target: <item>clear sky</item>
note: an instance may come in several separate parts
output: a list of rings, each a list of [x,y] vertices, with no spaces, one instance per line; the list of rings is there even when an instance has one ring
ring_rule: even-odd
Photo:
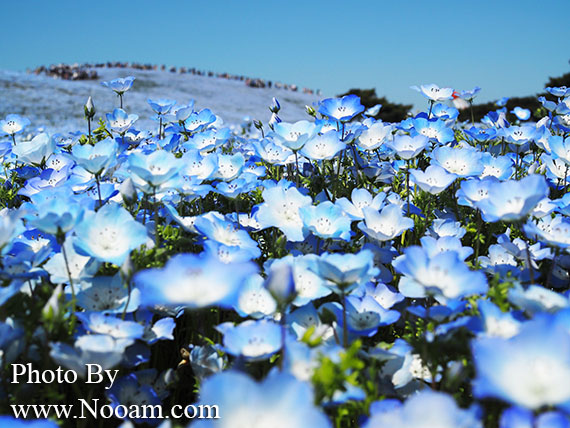
[[[441,0],[437,1],[421,0],[329,0],[201,0],[3,0],[1,9],[3,18],[0,27],[0,69],[20,70],[60,62],[132,61],[190,67],[283,81],[322,90],[324,95],[336,95],[353,87],[376,88],[378,94],[387,96],[390,100],[421,105],[424,101],[418,93],[409,89],[410,85],[429,83],[469,90],[477,85],[483,88],[479,98],[482,102],[505,96],[530,95],[540,91],[549,76],[557,76],[570,71],[570,26],[567,22],[570,11],[570,0]]]

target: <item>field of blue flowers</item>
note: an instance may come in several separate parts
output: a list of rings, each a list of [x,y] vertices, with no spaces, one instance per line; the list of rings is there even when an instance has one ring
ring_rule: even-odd
[[[114,409],[130,410],[124,419],[75,420],[31,413],[28,418],[41,418],[32,426],[177,426],[247,428],[363,427],[368,428],[570,428],[570,199],[567,194],[570,160],[570,88],[551,87],[538,112],[497,107],[479,123],[457,121],[459,111],[448,102],[457,96],[471,105],[480,88],[459,92],[431,84],[413,88],[426,98],[425,111],[396,124],[374,120],[381,106],[366,110],[355,95],[327,99],[307,108],[307,119],[292,123],[281,122],[279,100],[270,102],[267,124],[257,120],[230,131],[212,111],[166,99],[147,100],[156,122],[155,129],[137,129],[137,113],[124,111],[124,99],[137,88],[134,77],[103,82],[118,105],[114,111],[99,113],[91,97],[84,106],[85,128],[67,135],[31,134],[27,118],[12,114],[0,121],[2,169],[0,193],[0,275],[0,398],[1,426],[29,426],[13,417],[16,405],[76,403],[79,399],[100,401]],[[140,406],[218,405],[219,419],[163,421],[135,411]],[[39,371],[73,370],[79,375],[78,382],[15,382],[14,365],[28,365]],[[119,373],[111,386],[85,383],[89,363]]]

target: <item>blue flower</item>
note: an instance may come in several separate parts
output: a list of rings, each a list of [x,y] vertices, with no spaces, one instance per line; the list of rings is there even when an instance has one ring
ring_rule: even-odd
[[[106,116],[108,122],[111,129],[118,133],[122,135],[126,133],[130,129],[134,123],[138,119],[138,115],[134,114],[128,114],[121,108],[117,108],[111,113],[107,113]]]
[[[176,100],[166,99],[156,99],[158,100],[147,99],[148,103],[153,110],[160,116],[169,113],[176,103]]]
[[[114,79],[110,81],[101,82],[102,85],[111,89],[118,94],[123,94],[131,88],[135,78],[134,76],[129,76],[127,77]]]
[[[519,181],[509,180],[498,184],[490,188],[488,197],[477,202],[476,207],[480,209],[483,219],[488,222],[505,221],[515,221],[520,220],[527,216],[531,211],[540,201],[548,196],[548,186],[544,177],[540,175],[530,175],[523,178]]]
[[[427,118],[419,117],[411,120],[414,132],[421,135],[422,135],[441,144],[445,144],[454,141],[455,137],[453,129],[447,127],[444,121],[436,118],[428,120]]]
[[[502,412],[499,424],[499,428],[570,428],[570,422],[567,416],[560,412],[552,411],[541,414],[535,417],[532,411],[519,407],[511,407]]]
[[[364,232],[370,238],[379,241],[389,241],[400,235],[406,230],[413,228],[414,224],[412,219],[403,216],[401,207],[396,204],[388,204],[380,212],[372,207],[365,207],[362,209],[364,216],[364,221],[358,223],[358,228]]]
[[[325,201],[316,206],[312,205],[303,206],[299,208],[299,213],[305,227],[317,236],[323,239],[342,239],[346,241],[350,241],[351,231],[351,221],[338,206],[329,201]]]
[[[200,390],[200,400],[196,405],[210,405],[214,403],[219,406],[221,419],[197,419],[193,424],[197,428],[233,428],[237,427],[264,428],[277,425],[289,428],[332,428],[331,423],[327,418],[314,404],[314,396],[313,391],[309,383],[298,380],[290,374],[278,372],[274,372],[266,377],[261,383],[257,383],[247,375],[236,371],[227,371],[210,377],[205,381]]]
[[[431,194],[439,194],[452,184],[456,180],[457,176],[454,174],[446,172],[446,170],[438,165],[430,165],[424,171],[413,169],[409,171],[413,182],[418,185],[421,189]]]
[[[77,298],[78,305],[87,311],[98,311],[105,313],[121,314],[124,312],[130,313],[134,311],[138,308],[140,299],[140,293],[138,289],[133,289],[130,294],[124,285],[120,275],[118,274],[113,277],[103,276],[98,276],[91,278],[85,278],[80,281],[78,285]]]
[[[73,196],[69,189],[59,187],[48,191],[47,189],[31,197],[33,205],[30,205],[31,210],[24,216],[30,225],[44,232],[55,236],[69,231],[82,219],[84,212],[83,208]]]
[[[355,95],[351,94],[340,98],[330,98],[322,100],[319,104],[318,112],[325,116],[338,121],[348,121],[360,113],[364,111],[364,107],[360,102],[360,98]]]
[[[26,420],[17,419],[11,416],[0,416],[0,425],[3,426],[13,428],[56,428],[60,425],[55,424],[57,423],[46,419],[40,419],[32,421]]]
[[[247,277],[255,273],[257,269],[253,263],[248,262],[225,264],[218,259],[207,255],[183,254],[177,254],[168,261],[164,267],[144,270],[136,274],[134,280],[141,293],[141,303],[148,306],[161,305],[171,306],[180,305],[191,308],[200,308],[215,305],[231,308],[235,304],[242,286]]]
[[[314,123],[303,120],[290,124],[292,123],[281,122],[274,125],[274,130],[275,134],[281,141],[282,145],[294,151],[301,149],[308,139],[316,135],[319,129]]]
[[[225,351],[234,356],[240,356],[253,361],[266,359],[281,349],[282,334],[280,325],[272,321],[266,320],[249,320],[235,326],[231,323],[223,323],[216,328],[223,334],[223,347]]]
[[[570,335],[568,331],[555,324],[552,318],[542,317],[539,319],[526,322],[521,327],[519,334],[508,339],[480,337],[472,342],[473,356],[477,375],[473,383],[473,395],[478,398],[497,398],[512,404],[536,410],[544,406],[558,406],[567,411],[570,407]]]
[[[486,277],[482,272],[470,270],[454,251],[448,251],[437,254],[431,257],[423,247],[411,246],[404,249],[404,254],[395,259],[392,264],[397,272],[403,274],[398,285],[399,290],[404,296],[412,298],[422,298],[430,295],[443,302],[447,299],[454,299],[476,294],[484,294],[488,288]]]
[[[393,149],[400,158],[405,160],[409,160],[416,157],[419,154],[429,145],[429,139],[422,135],[417,135],[413,137],[406,135],[396,135],[392,141],[386,142],[386,145]]]
[[[12,153],[17,156],[17,159],[22,162],[30,164],[39,165],[52,155],[56,146],[55,140],[51,138],[45,133],[40,133],[30,141],[22,142],[19,143],[12,148]]]
[[[434,84],[428,84],[419,86],[421,87],[413,86],[411,88],[421,93],[425,97],[431,101],[436,101],[436,102],[448,100],[452,99],[454,91],[452,88],[447,87],[441,88]]]
[[[478,143],[483,143],[491,140],[495,138],[497,134],[496,128],[486,128],[476,127],[472,127],[464,130],[465,134],[471,142]]]
[[[369,250],[362,250],[356,254],[348,253],[344,254],[334,253],[325,253],[315,260],[315,265],[311,268],[324,279],[330,282],[325,285],[330,287],[333,291],[339,294],[348,292],[357,287],[359,283],[366,282],[373,278],[379,273],[379,269],[374,266],[374,254]]]
[[[147,385],[141,385],[137,379],[137,375],[132,373],[124,377],[118,379],[107,393],[112,408],[114,409],[121,405],[131,410],[131,406],[136,406],[140,409],[144,406],[157,406],[161,405],[161,401],[151,386]],[[145,418],[132,418],[131,420],[136,423],[147,423],[154,424],[157,422],[153,419]],[[146,415],[148,414],[145,410],[142,414]],[[155,414],[153,410],[152,414]]]
[[[50,356],[56,363],[72,370],[75,370],[80,378],[85,378],[87,374],[87,368],[86,364],[98,364],[104,369],[110,369],[120,363],[127,347],[134,343],[132,339],[115,339],[108,335],[100,334],[90,334],[81,336],[75,341],[73,346],[59,342],[50,344],[51,349]]]
[[[507,156],[501,156],[495,157],[487,152],[483,152],[480,161],[484,168],[482,173],[480,177],[483,178],[489,176],[493,176],[500,180],[507,180],[513,175],[514,171],[514,163],[512,159]]]
[[[2,135],[9,135],[13,136],[16,134],[20,133],[30,124],[30,120],[24,117],[14,114],[8,114],[4,120],[0,120],[0,130],[2,133]]]
[[[201,234],[212,240],[229,247],[238,247],[249,254],[250,258],[256,258],[260,256],[261,252],[256,242],[249,236],[248,232],[240,228],[235,224],[225,219],[219,212],[212,211],[197,218],[194,222],[195,229]]]
[[[363,210],[366,206],[379,211],[384,204],[387,195],[383,192],[380,192],[373,197],[366,189],[358,188],[354,188],[351,193],[351,201],[344,197],[340,198],[335,201],[335,204],[340,207],[351,220],[360,220],[364,219],[364,214]]]
[[[132,152],[127,159],[128,167],[131,172],[147,183],[152,187],[158,187],[174,177],[183,166],[182,161],[174,156],[172,153],[165,150],[157,150],[147,155],[139,152]]]
[[[332,130],[323,134],[319,134],[309,139],[305,144],[301,150],[300,153],[311,160],[317,161],[322,160],[329,160],[333,158],[342,150],[346,148],[346,143],[340,140],[339,132]]]
[[[103,314],[99,312],[78,312],[76,315],[81,322],[84,328],[91,333],[98,334],[105,334],[117,339],[141,339],[143,335],[144,329],[142,325],[136,322],[124,320]]]
[[[484,168],[480,162],[481,156],[481,152],[470,147],[464,148],[454,148],[443,146],[435,149],[432,154],[434,161],[449,172],[460,177],[478,176],[483,172]]]
[[[398,405],[391,403],[390,407],[385,407],[373,413],[363,428],[405,428],[420,427],[455,428],[459,427],[466,428],[483,428],[483,424],[479,417],[476,406],[466,410],[458,407],[454,399],[445,393],[425,389],[410,397],[404,404]]]
[[[363,131],[356,140],[356,143],[360,149],[370,151],[378,149],[383,144],[393,139],[392,133],[393,129],[393,126],[382,122],[376,122]]]
[[[260,205],[257,217],[259,223],[262,228],[273,227],[279,228],[286,236],[289,241],[303,241],[306,236],[304,230],[304,225],[300,215],[300,208],[304,206],[308,206],[312,204],[312,200],[309,196],[305,196],[294,187],[284,188],[282,185],[263,190],[264,203]]]
[[[77,164],[93,174],[102,174],[105,169],[109,167],[116,158],[118,149],[118,145],[116,141],[111,139],[106,139],[98,142],[93,146],[88,144],[82,145],[75,145],[72,149],[72,156]]]
[[[524,121],[528,120],[530,118],[531,114],[530,110],[523,108],[516,106],[513,111],[511,111],[519,120]]]
[[[134,220],[128,211],[118,204],[107,204],[97,212],[86,212],[82,221],[74,229],[76,238],[74,245],[77,251],[103,262],[113,263],[120,266],[129,255],[131,251],[145,243],[148,238],[146,228]]]

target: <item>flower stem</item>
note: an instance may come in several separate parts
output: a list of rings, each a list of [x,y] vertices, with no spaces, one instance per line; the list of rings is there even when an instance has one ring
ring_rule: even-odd
[[[342,290],[342,296],[343,318],[343,346],[345,349],[348,348],[348,337],[347,320],[346,299],[346,294],[343,288]]]

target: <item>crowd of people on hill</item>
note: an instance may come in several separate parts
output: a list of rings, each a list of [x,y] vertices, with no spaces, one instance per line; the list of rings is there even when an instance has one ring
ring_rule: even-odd
[[[43,74],[56,78],[68,80],[94,80],[99,78],[96,68],[130,68],[140,70],[157,70],[168,71],[172,73],[197,75],[202,76],[222,78],[232,80],[243,81],[247,86],[255,88],[273,88],[288,90],[295,92],[301,91],[307,94],[315,94],[320,95],[320,90],[314,90],[306,87],[300,88],[294,84],[288,84],[259,78],[255,78],[227,73],[218,73],[211,71],[200,70],[194,67],[178,67],[162,65],[143,64],[134,62],[103,62],[105,63],[61,64],[46,66],[40,66],[31,71],[34,75]]]

